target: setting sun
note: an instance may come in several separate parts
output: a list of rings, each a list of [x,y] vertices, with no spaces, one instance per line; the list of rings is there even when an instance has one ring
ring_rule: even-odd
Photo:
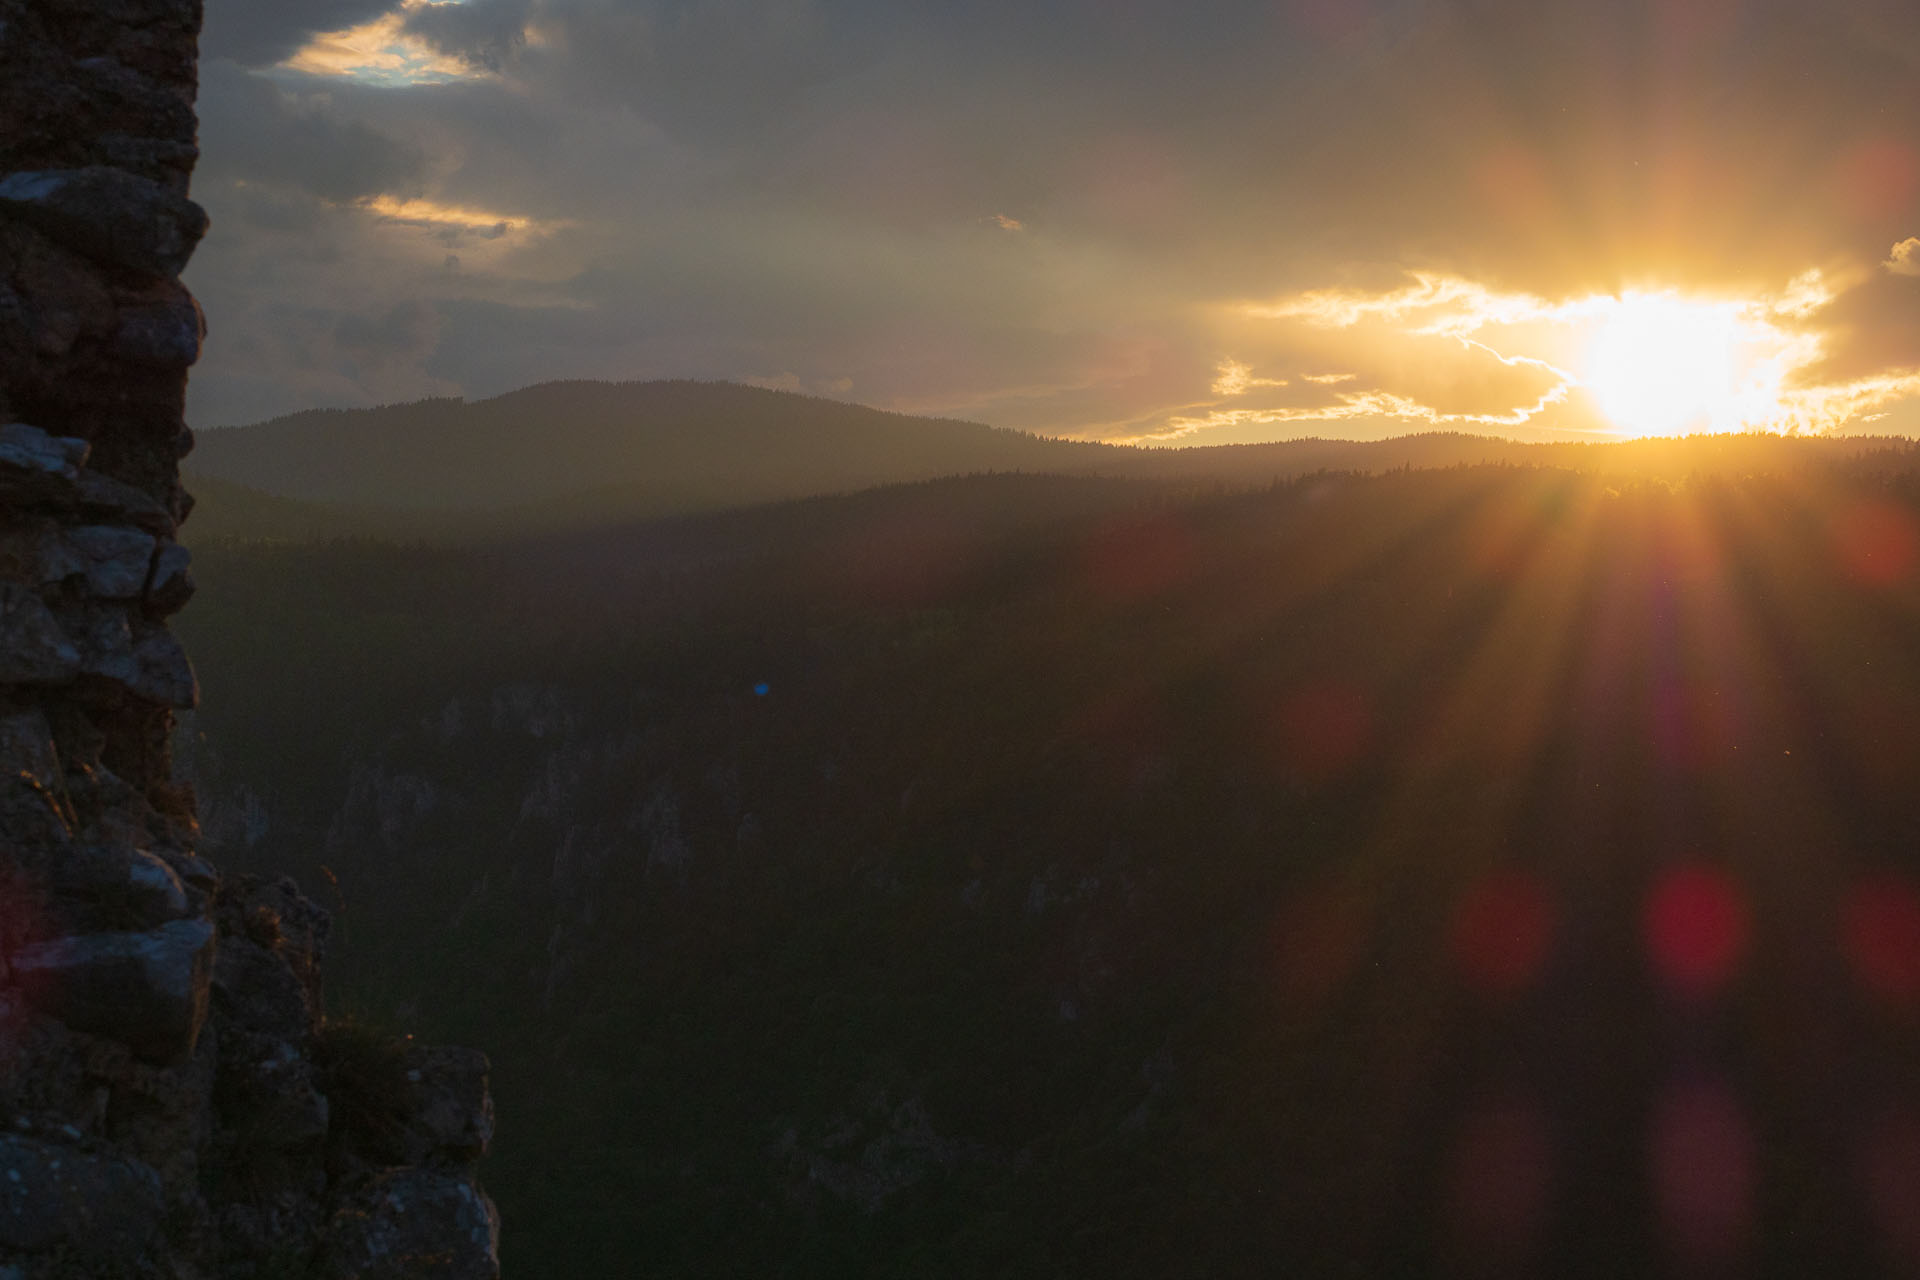
[[[1624,432],[1636,436],[1667,435],[1695,429],[1731,429],[1742,421],[1741,325],[1737,304],[1691,301],[1668,295],[1629,294],[1615,302],[1588,349],[1584,381],[1604,417]]]

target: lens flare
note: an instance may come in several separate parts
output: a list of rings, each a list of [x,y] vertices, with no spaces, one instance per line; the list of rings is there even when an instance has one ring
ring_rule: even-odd
[[[1676,867],[1659,878],[1646,901],[1643,924],[1654,973],[1669,990],[1687,998],[1702,999],[1715,994],[1732,979],[1748,943],[1749,917],[1743,894],[1727,874],[1707,866]]]

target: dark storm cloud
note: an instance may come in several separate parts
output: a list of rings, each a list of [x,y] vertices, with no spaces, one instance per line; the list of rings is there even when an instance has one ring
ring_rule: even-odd
[[[355,26],[398,8],[399,0],[206,0],[201,49],[205,58],[229,58],[248,66],[268,66],[287,58],[317,33]]]
[[[361,121],[341,116],[327,96],[311,95],[304,101],[271,81],[247,73],[231,63],[215,61],[203,68],[200,93],[201,139],[205,159],[200,169],[200,182],[242,181],[303,191],[327,200],[346,201],[387,192],[404,191],[418,182],[425,165],[420,152],[389,137]]]
[[[403,29],[442,54],[455,57],[493,71],[526,44],[526,26],[534,10],[533,0],[468,0],[465,4],[424,6],[408,13]]]

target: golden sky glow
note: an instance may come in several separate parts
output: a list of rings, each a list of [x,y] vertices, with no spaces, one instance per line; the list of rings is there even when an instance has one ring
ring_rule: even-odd
[[[313,75],[346,76],[372,83],[398,85],[443,82],[476,74],[471,63],[436,52],[431,46],[404,31],[407,16],[413,11],[433,5],[434,0],[408,0],[395,11],[358,26],[317,35],[283,64],[286,69]]]
[[[430,228],[445,228],[489,234],[503,234],[527,229],[533,221],[525,217],[451,205],[418,198],[404,199],[383,195],[364,202],[364,207],[383,218]]]
[[[1271,367],[1239,350],[1220,359],[1210,388],[1214,399],[1156,424],[1133,438],[1161,441],[1285,424],[1341,424],[1363,419],[1395,421],[1410,430],[1524,431],[1546,435],[1636,436],[1753,430],[1784,432],[1869,428],[1881,408],[1920,393],[1920,370],[1829,380],[1814,377],[1828,352],[1818,318],[1860,280],[1809,269],[1768,293],[1734,296],[1649,287],[1560,299],[1495,289],[1457,275],[1417,270],[1388,288],[1322,288],[1232,307],[1222,326],[1249,346],[1272,346],[1297,364],[1305,352],[1322,369]],[[1877,270],[1887,276],[1920,272],[1920,238],[1895,245]],[[1476,405],[1451,406],[1445,393],[1468,389]]]

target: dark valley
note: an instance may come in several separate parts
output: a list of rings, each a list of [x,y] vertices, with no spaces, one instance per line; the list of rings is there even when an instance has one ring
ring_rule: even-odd
[[[1753,1259],[1765,1274],[1872,1270],[1900,1250],[1901,1217],[1876,1179],[1907,1177],[1900,1106],[1920,991],[1919,809],[1903,782],[1920,763],[1920,479],[1909,447],[1750,438],[1667,446],[1694,477],[1674,482],[1541,465],[1324,473],[1235,488],[1086,476],[986,475],[544,538],[470,546],[218,538],[195,545],[203,597],[182,625],[209,689],[189,746],[208,839],[229,866],[289,868],[335,897],[343,999],[398,1028],[489,1045],[502,1112],[514,1117],[489,1167],[513,1274],[573,1276],[645,1261],[649,1275],[1410,1274],[1504,1265],[1573,1275],[1655,1271],[1668,1256]],[[1727,1210],[1669,1194],[1676,1160],[1743,1190]]]

